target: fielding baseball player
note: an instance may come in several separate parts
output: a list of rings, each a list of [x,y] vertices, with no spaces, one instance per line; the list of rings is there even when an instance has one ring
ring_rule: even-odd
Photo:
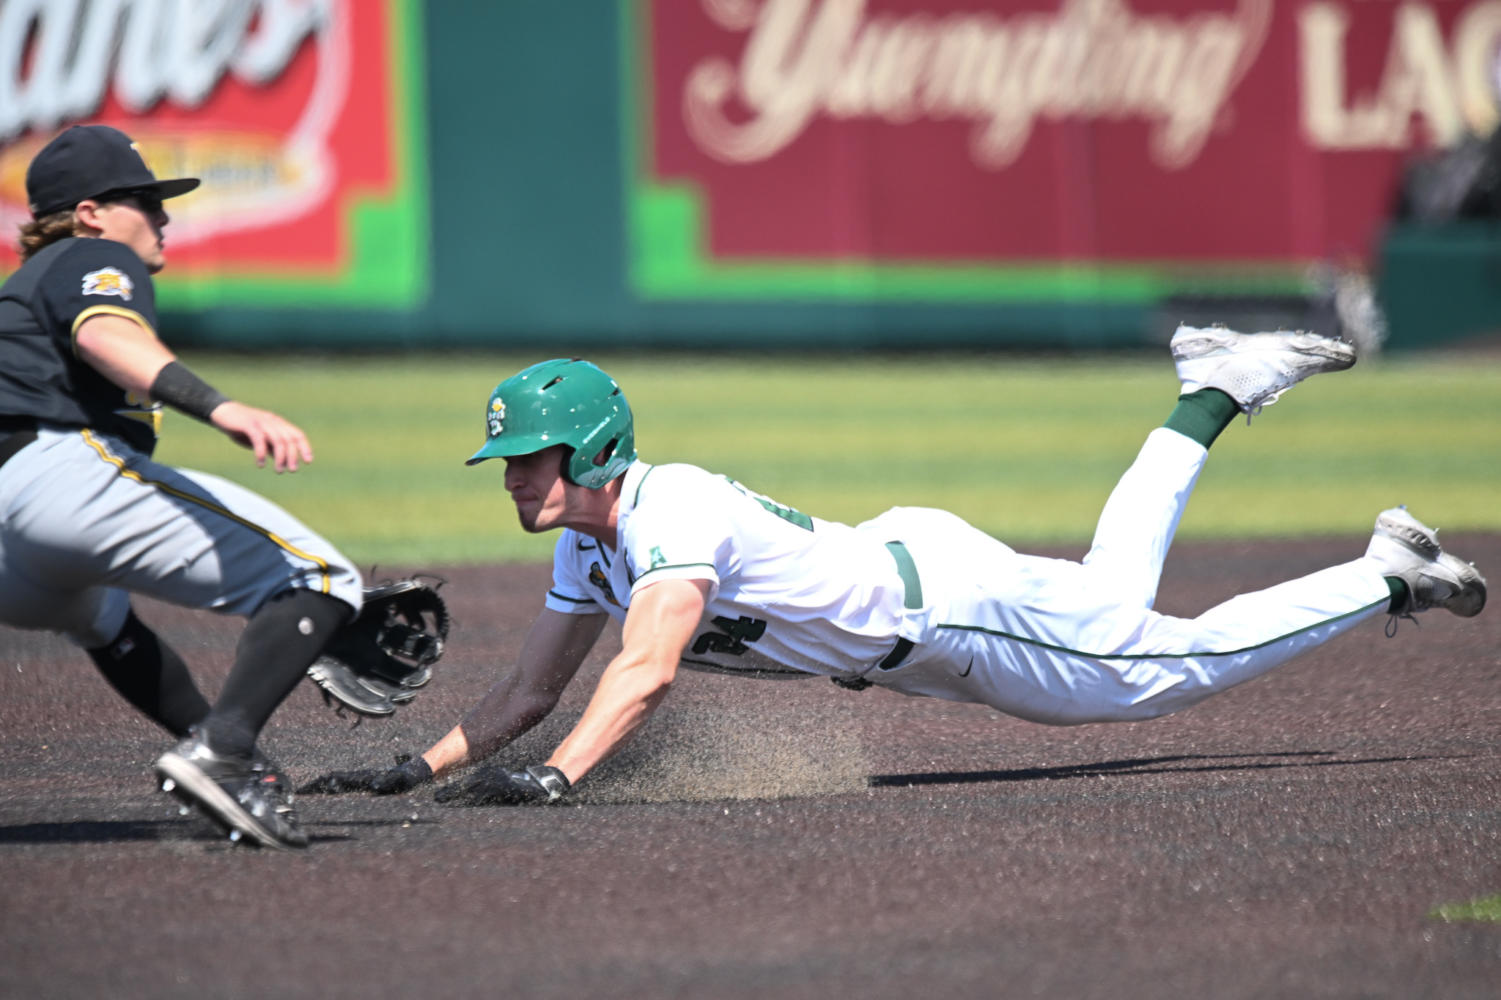
[[[611,377],[584,361],[553,359],[500,382],[488,401],[485,443],[469,462],[505,458],[505,482],[525,531],[563,529],[555,548],[553,584],[516,663],[458,726],[422,755],[392,770],[325,774],[309,790],[397,792],[491,754],[549,714],[609,617],[623,622],[623,651],[608,664],[582,717],[546,762],[519,770],[485,767],[439,790],[438,801],[505,804],[555,800],[634,733],[662,701],[679,667],[763,675],[822,674],[848,686],[879,685],[902,693],[984,703],[1011,715],[1049,725],[1148,719],[1179,710],[1261,674],[1379,614],[1407,615],[1438,606],[1469,617],[1483,608],[1486,584],[1474,567],[1441,550],[1434,532],[1400,508],[1381,513],[1364,557],[1225,603],[1189,620],[1151,610],[1166,553],[1212,442],[1239,412],[1256,413],[1306,376],[1349,368],[1356,356],[1344,342],[1303,333],[1240,334],[1226,329],[1182,327],[1170,344],[1184,392],[1164,427],[1154,430],[1106,503],[1092,546],[1082,562],[1022,555],[942,510],[897,508],[854,528],[808,516],[729,479],[689,465],[650,465],[637,459],[628,403]]]
[[[165,786],[239,836],[273,847],[305,846],[285,780],[255,746],[260,729],[338,629],[361,607],[360,575],[329,543],[259,495],[217,477],[168,467],[152,460],[163,403],[215,427],[281,473],[314,458],[304,433],[280,416],[227,398],[189,371],[157,337],[152,275],[164,266],[162,200],[194,190],[198,179],[157,180],[125,133],[105,126],[74,126],[39,151],[25,176],[33,220],[21,226],[22,267],[0,288],[0,625],[59,631],[85,650],[110,683],[139,710],[181,740],[155,764]],[[130,592],[249,618],[219,700],[209,706],[179,656],[133,613]]]

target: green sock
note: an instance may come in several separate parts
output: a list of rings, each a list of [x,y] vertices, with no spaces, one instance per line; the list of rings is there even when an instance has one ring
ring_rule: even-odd
[[[1163,426],[1179,433],[1201,444],[1207,449],[1241,411],[1232,398],[1219,389],[1203,389],[1193,393],[1180,396],[1177,405]]]
[[[1410,590],[1407,584],[1400,577],[1384,577],[1391,593],[1391,599],[1388,609],[1389,614],[1400,614],[1402,610],[1407,607],[1410,596]]]

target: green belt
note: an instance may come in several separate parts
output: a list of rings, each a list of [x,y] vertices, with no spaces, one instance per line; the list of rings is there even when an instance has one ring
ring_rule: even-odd
[[[890,541],[885,544],[895,562],[904,587],[904,608],[918,610],[923,604],[921,583],[916,566],[905,545],[899,541]],[[891,670],[901,665],[914,647],[914,642],[903,637],[899,637],[890,653],[876,667],[880,670]]]

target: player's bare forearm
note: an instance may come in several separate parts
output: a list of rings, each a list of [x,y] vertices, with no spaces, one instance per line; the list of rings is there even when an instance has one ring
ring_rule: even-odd
[[[495,685],[465,718],[421,756],[436,776],[485,759],[533,727],[548,715],[556,703],[556,696],[551,699],[526,697],[517,691],[514,674]]]
[[[157,380],[164,370],[175,372],[202,391],[224,398],[180,366],[167,367],[178,359],[147,326],[123,315],[103,314],[88,317],[75,334],[75,350],[80,358],[122,389],[146,395],[156,395]],[[312,447],[303,431],[280,415],[227,399],[209,411],[177,403],[178,408],[206,420],[230,438],[253,451],[258,465],[264,465],[269,457],[277,472],[292,471],[313,459]]]
[[[515,668],[505,674],[455,728],[422,755],[436,774],[485,759],[524,734],[548,716],[598,638],[608,617],[604,615],[571,615],[544,609],[530,628]]]
[[[617,659],[606,671],[588,707],[578,723],[545,763],[558,768],[574,783],[626,743],[654,712],[670,688],[673,671],[651,663],[622,663]]]
[[[462,726],[456,726],[420,756],[436,777],[455,768],[463,766],[471,761],[470,748]]]
[[[75,334],[74,346],[77,356],[114,384],[127,391],[146,395],[155,378],[165,366],[175,360],[175,356],[149,327],[126,316],[104,313],[89,317],[79,327]]]
[[[560,769],[573,783],[628,741],[658,707],[673,681],[682,652],[698,627],[707,600],[708,582],[696,580],[669,580],[644,588],[634,597],[625,622],[622,651],[606,669],[581,719],[546,763]]]
[[[557,705],[558,693],[523,689],[510,677],[491,689],[457,726],[425,754],[424,758],[436,773],[486,759],[534,727],[548,716]]]

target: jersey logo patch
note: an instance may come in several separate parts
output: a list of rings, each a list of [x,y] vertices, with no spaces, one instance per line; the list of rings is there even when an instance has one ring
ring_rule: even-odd
[[[114,267],[106,267],[83,275],[82,283],[82,294],[86,296],[91,295],[108,295],[117,296],[126,301],[132,300],[133,284],[128,275]]]
[[[617,607],[621,606],[619,601],[615,596],[607,578],[599,563],[595,562],[591,566],[589,574],[589,582],[600,590],[603,595],[609,602]]]

